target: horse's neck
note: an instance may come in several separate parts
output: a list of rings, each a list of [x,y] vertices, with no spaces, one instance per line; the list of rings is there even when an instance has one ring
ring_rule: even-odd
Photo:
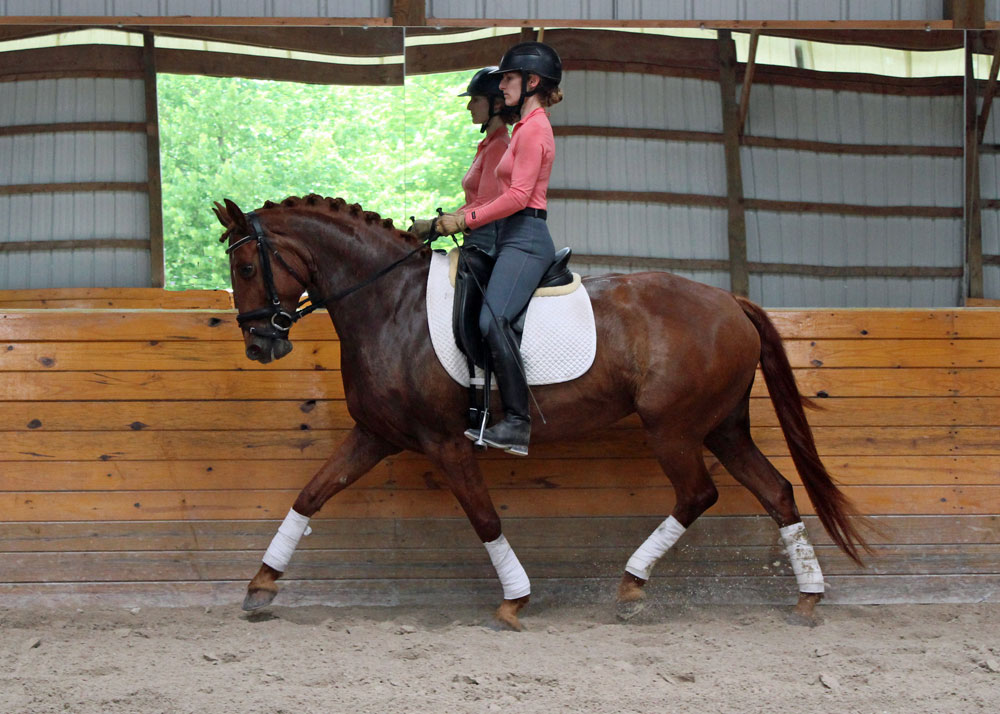
[[[423,292],[429,267],[427,257],[419,252],[405,260],[397,267],[342,299],[331,302],[327,307],[342,342],[360,346],[382,326],[392,321],[405,312],[412,313],[407,319],[425,319],[425,305],[418,298]],[[324,241],[316,258],[320,298],[336,294],[363,283],[394,262],[403,258],[416,247],[395,240],[355,242],[357,241]]]

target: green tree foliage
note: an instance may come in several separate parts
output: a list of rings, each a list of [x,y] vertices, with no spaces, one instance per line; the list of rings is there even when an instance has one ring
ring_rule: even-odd
[[[340,197],[391,218],[402,228],[409,224],[408,216],[429,217],[438,206],[451,211],[464,201],[460,181],[472,159],[480,137],[465,108],[465,100],[456,96],[465,86],[469,72],[408,78],[405,87],[349,87],[163,74],[158,77],[166,285],[168,289],[229,288],[228,261],[217,239],[222,230],[211,210],[212,203],[229,197],[247,211],[291,195],[317,194]]]

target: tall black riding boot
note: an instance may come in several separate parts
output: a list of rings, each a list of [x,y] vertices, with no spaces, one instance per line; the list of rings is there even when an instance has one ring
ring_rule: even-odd
[[[486,429],[483,433],[483,440],[490,446],[503,449],[509,453],[527,456],[530,438],[529,394],[516,335],[505,318],[499,318],[489,332],[487,340],[493,360],[493,367],[504,408],[504,417],[502,421]],[[465,433],[469,439],[478,440],[480,432],[476,429],[469,429]]]

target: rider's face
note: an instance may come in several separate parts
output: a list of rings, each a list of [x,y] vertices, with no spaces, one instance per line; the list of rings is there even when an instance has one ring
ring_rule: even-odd
[[[489,100],[486,96],[480,95],[474,95],[469,98],[467,106],[471,116],[472,123],[477,124],[482,124],[488,121],[489,113]]]
[[[507,106],[516,106],[520,98],[522,81],[520,72],[504,72],[500,84],[500,89],[503,93],[505,102]]]

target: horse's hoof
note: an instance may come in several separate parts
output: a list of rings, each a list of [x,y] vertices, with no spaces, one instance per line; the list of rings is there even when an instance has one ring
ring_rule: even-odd
[[[642,587],[646,582],[628,573],[625,573],[619,585],[616,601],[616,613],[618,618],[623,621],[628,621],[644,610],[646,603],[646,595]]]
[[[520,622],[517,614],[528,602],[530,596],[526,596],[513,600],[504,600],[498,608],[495,614],[495,619],[502,629],[507,629],[518,632],[523,631],[523,627]]]
[[[822,593],[800,593],[798,602],[792,611],[786,615],[785,619],[786,623],[796,626],[815,627],[821,624],[821,619],[815,614],[815,608],[822,598]]]
[[[262,589],[253,589],[248,591],[242,605],[243,611],[252,611],[267,606],[273,601],[277,594],[277,589],[272,590]]]

